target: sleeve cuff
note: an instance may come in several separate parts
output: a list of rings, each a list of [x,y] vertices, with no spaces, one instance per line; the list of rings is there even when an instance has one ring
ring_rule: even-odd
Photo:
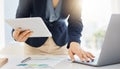
[[[67,46],[67,49],[69,49],[71,41],[72,42],[76,42],[80,44],[81,42],[80,38],[76,38],[78,39],[70,39]]]

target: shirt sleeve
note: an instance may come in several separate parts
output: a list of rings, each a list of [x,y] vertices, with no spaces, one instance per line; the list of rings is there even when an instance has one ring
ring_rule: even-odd
[[[83,27],[81,16],[81,9],[79,0],[73,0],[70,5],[72,5],[68,7],[70,7],[69,12],[70,10],[69,14],[70,12],[70,16],[68,20],[69,25],[68,26],[68,30],[69,40],[67,48],[69,48],[71,42],[76,42],[80,43],[82,41],[80,40],[81,34]]]
[[[19,0],[19,3],[16,14],[16,18],[21,18],[30,17],[30,15],[32,7],[32,0]]]

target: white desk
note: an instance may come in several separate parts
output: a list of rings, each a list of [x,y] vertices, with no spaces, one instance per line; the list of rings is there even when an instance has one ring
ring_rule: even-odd
[[[74,63],[69,62],[71,61],[66,60],[58,64],[53,68],[58,69],[120,69],[120,64],[111,65],[102,67],[94,67],[80,64]],[[15,58],[17,55],[17,57],[22,56],[26,56],[28,55],[24,55],[24,48],[21,46],[10,46],[6,48],[1,51],[0,54],[8,57],[9,58],[9,62],[4,66],[0,69],[11,69],[9,66],[9,64],[15,63],[13,62],[12,62],[11,58]],[[56,57],[55,55],[54,57]]]

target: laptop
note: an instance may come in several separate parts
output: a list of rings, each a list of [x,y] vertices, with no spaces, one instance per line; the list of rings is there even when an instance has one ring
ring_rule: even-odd
[[[79,58],[78,60],[78,57],[75,57],[75,63],[79,63],[95,66],[104,66],[113,64],[120,63],[120,14],[112,14],[110,20],[109,24],[106,31],[104,39],[102,46],[101,51],[99,54],[95,55],[95,58],[93,62],[88,62],[90,63],[85,62],[81,62]]]

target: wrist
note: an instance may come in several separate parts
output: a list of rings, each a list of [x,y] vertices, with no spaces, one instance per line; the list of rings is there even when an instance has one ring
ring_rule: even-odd
[[[81,45],[77,42],[71,42],[70,45],[70,47],[79,47]]]

